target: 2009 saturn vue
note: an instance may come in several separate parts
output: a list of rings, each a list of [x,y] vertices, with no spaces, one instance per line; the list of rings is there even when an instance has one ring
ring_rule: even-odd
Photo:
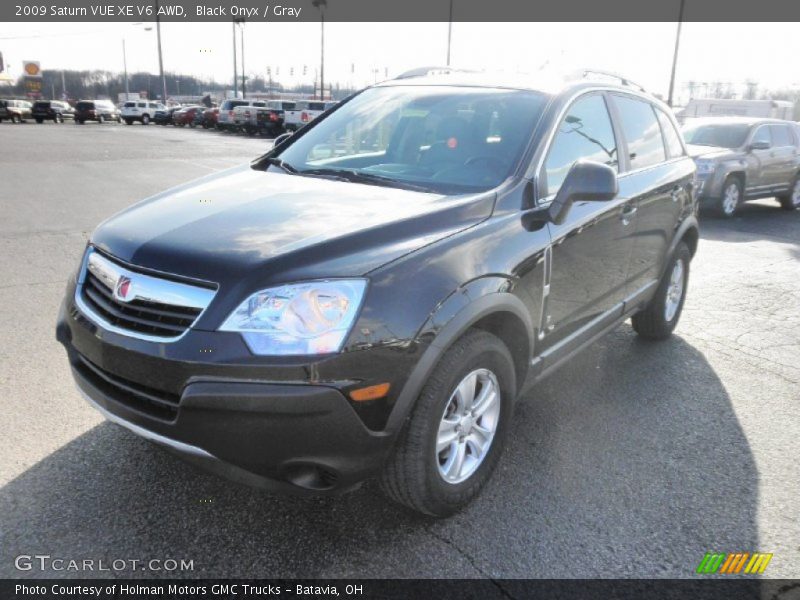
[[[698,234],[693,186],[695,171],[669,109],[627,82],[611,83],[605,77],[532,84],[481,74],[444,71],[412,73],[359,92],[249,164],[159,194],[116,215],[97,228],[66,294],[57,329],[79,389],[104,416],[231,479],[269,489],[323,492],[349,489],[370,476],[378,476],[388,496],[418,511],[443,517],[463,507],[480,491],[500,459],[517,398],[586,345],[627,318],[644,339],[669,337],[681,314]]]

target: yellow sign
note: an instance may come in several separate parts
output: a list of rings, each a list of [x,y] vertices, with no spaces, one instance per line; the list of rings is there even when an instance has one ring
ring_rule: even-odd
[[[27,76],[36,77],[41,77],[41,73],[40,64],[38,61],[23,61],[23,67],[24,71]]]

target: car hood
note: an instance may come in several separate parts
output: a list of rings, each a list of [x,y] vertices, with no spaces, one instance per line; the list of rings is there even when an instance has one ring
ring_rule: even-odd
[[[725,159],[737,156],[740,154],[736,151],[731,149],[721,147],[696,145],[688,144],[687,147],[689,154],[692,158],[717,159]]]
[[[419,248],[471,226],[490,216],[496,194],[449,196],[317,178],[253,170],[246,164],[167,191],[130,207],[101,224],[92,235],[92,245],[132,265],[226,285],[248,281],[254,286],[312,278],[362,275]]]

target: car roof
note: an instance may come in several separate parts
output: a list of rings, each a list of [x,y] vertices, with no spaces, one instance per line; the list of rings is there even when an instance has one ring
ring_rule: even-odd
[[[544,71],[532,74],[476,71],[450,70],[446,68],[423,68],[410,71],[396,78],[379,83],[372,87],[415,86],[423,85],[438,86],[473,87],[535,91],[549,96],[572,95],[586,89],[599,88],[641,95],[651,101],[661,104],[659,100],[650,94],[640,86],[622,76],[601,71],[581,70],[571,73]]]

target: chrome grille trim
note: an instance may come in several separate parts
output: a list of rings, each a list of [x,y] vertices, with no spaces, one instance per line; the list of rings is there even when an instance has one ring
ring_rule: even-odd
[[[132,270],[110,260],[90,247],[87,251],[78,279],[74,300],[80,311],[90,320],[103,329],[126,336],[154,342],[173,342],[185,335],[197,321],[215,296],[215,290],[161,278]],[[120,293],[120,283],[125,280],[129,282],[124,293]],[[148,333],[136,329],[151,329]],[[118,321],[113,324],[110,319]]]

